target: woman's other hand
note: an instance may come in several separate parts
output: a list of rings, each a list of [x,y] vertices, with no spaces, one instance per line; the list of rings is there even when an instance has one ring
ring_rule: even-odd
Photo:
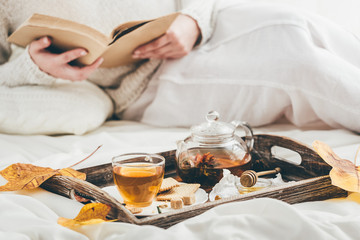
[[[135,50],[133,54],[133,58],[144,59],[150,58],[151,59],[171,59],[180,58],[186,55],[191,51],[195,44],[201,36],[199,28],[196,21],[192,18],[186,15],[180,14],[174,21],[170,27],[164,35],[155,40],[140,47]]]
[[[31,57],[34,62],[41,70],[54,77],[74,81],[78,81],[85,80],[94,70],[100,66],[103,61],[102,57],[98,59],[90,65],[82,67],[77,66],[73,66],[69,64],[72,61],[87,54],[86,50],[79,48],[67,51],[59,54],[53,53],[46,49],[51,45],[51,41],[48,37],[44,37],[40,39],[33,41],[29,46],[29,53]]]

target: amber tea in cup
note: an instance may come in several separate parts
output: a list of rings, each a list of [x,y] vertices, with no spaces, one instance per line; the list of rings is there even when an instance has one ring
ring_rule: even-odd
[[[164,177],[165,159],[161,155],[140,153],[133,153],[129,154],[124,154],[112,158],[114,183],[127,206],[138,207],[146,207],[151,205],[159,190]]]

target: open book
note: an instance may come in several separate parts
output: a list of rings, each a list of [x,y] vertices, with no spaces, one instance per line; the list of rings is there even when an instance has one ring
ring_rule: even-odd
[[[17,45],[24,47],[34,40],[44,36],[49,36],[52,40],[52,47],[60,52],[69,50],[80,47],[84,48],[88,51],[87,55],[76,60],[76,64],[87,65],[95,61],[98,57],[102,56],[104,60],[101,67],[114,67],[133,63],[140,60],[131,58],[133,51],[138,47],[159,37],[165,33],[171,24],[180,13],[172,13],[172,14],[150,20],[137,21],[133,21],[122,24],[115,28],[109,37],[100,32],[88,26],[60,18],[46,15],[34,14],[26,21],[13,33],[9,36],[8,41]]]

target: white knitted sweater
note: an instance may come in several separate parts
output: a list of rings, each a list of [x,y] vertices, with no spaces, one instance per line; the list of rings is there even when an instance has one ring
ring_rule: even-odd
[[[99,1],[95,0],[64,0],[60,1],[54,0],[13,0],[9,1],[0,1],[0,85],[12,87],[24,85],[53,85],[56,79],[42,71],[32,61],[27,51],[23,51],[15,60],[9,61],[12,54],[12,49],[10,45],[7,41],[7,37],[22,23],[34,13],[41,13],[60,17],[79,22],[92,27],[108,35],[113,28],[123,22],[132,20],[145,19],[149,19],[180,10],[197,20],[202,34],[202,42],[205,42],[209,37],[212,31],[211,17],[213,9],[213,1],[205,0],[178,1],[176,0],[106,0]],[[144,90],[151,76],[160,64],[160,60],[151,60],[144,63],[131,65],[108,69],[102,68],[98,69],[90,76],[88,80],[100,86],[112,99],[115,105],[115,114],[120,113],[139,97]]]

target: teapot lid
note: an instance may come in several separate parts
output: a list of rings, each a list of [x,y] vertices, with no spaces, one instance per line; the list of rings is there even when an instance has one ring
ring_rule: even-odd
[[[204,138],[225,137],[231,137],[234,133],[236,126],[230,123],[229,123],[218,121],[219,117],[219,113],[215,111],[210,111],[206,116],[206,118],[207,122],[205,122],[199,125],[192,126],[191,129],[192,134],[196,136]]]

